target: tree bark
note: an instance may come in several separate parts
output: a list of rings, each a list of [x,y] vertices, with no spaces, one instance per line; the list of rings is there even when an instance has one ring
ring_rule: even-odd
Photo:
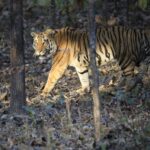
[[[51,0],[50,5],[50,25],[53,29],[56,25],[56,21],[57,23],[56,18],[56,5],[55,0]]]
[[[23,43],[24,45],[23,36],[23,0],[10,0],[10,4],[11,24],[11,46],[10,53],[11,71],[11,83],[10,92],[11,96],[10,109],[12,112],[21,112],[23,109],[23,105],[24,107],[26,103],[25,98],[25,77],[24,58],[24,52]]]
[[[88,18],[89,24],[88,22],[89,39],[90,48],[89,52],[90,60],[91,78],[91,84],[93,100],[93,113],[94,117],[95,133],[95,141],[96,146],[98,146],[100,141],[100,107],[99,90],[99,82],[98,71],[96,65],[96,31],[95,24],[94,7],[94,0],[89,0],[89,11]]]
[[[71,24],[71,18],[69,10],[70,3],[69,0],[65,0],[65,10],[67,17],[66,26],[67,24],[67,26]]]
[[[126,17],[127,25],[129,25],[129,0],[126,0]]]

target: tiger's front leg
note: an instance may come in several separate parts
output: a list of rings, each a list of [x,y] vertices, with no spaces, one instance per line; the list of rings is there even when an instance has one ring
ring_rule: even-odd
[[[78,69],[76,66],[76,70],[81,83],[81,88],[76,91],[77,92],[80,94],[82,94],[86,92],[90,92],[89,77],[88,68],[86,67],[80,67],[82,68],[78,67]]]
[[[54,87],[57,82],[58,79],[60,75],[57,73],[55,75],[54,71],[50,71],[48,78],[43,90],[42,91],[41,96],[46,97],[48,94]]]
[[[69,52],[67,54],[67,52],[65,53],[64,51],[60,51],[55,57],[53,61],[54,63],[53,62],[52,67],[49,74],[46,84],[43,90],[42,91],[41,95],[45,97],[46,96],[47,96],[49,92],[53,89],[58,80],[61,78],[68,66],[69,62],[69,56],[68,58]]]

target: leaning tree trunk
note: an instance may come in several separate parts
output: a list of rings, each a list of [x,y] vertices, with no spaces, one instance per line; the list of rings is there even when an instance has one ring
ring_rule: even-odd
[[[100,107],[99,90],[99,82],[98,71],[96,65],[96,35],[95,31],[96,31],[95,27],[95,23],[94,8],[94,2],[93,0],[89,0],[89,13],[88,18],[89,24],[88,22],[89,39],[90,48],[89,52],[90,60],[91,78],[91,85],[92,89],[93,103],[94,104],[93,107],[94,122],[95,128],[95,138],[96,146],[98,146],[100,141]]]
[[[14,112],[20,112],[23,110],[23,106],[26,104],[25,97],[25,77],[24,60],[23,37],[23,0],[10,0],[10,4],[11,24],[11,47],[10,52],[11,70],[11,84],[10,91],[11,96],[10,109]]]

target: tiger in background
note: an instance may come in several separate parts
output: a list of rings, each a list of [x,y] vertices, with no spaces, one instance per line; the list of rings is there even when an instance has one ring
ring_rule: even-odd
[[[82,86],[81,91],[89,91],[90,88],[89,83],[89,72],[88,74],[89,66],[89,46],[88,33],[79,29],[75,29],[69,27],[58,29],[48,29],[42,32],[31,32],[31,36],[33,37],[33,47],[35,51],[35,55],[44,55],[47,49],[51,55],[52,59],[52,66],[48,76],[47,82],[42,92],[42,95],[45,96],[53,89],[59,78],[61,78],[68,66],[73,66],[76,70]],[[115,27],[102,27],[96,30],[96,58],[97,66],[104,64],[114,59],[116,59],[120,66],[123,72],[123,75],[127,76],[129,75],[133,75],[134,71],[134,67],[139,65],[141,61],[145,59],[148,56],[150,56],[150,44],[146,35],[142,30],[123,27],[113,26]]]

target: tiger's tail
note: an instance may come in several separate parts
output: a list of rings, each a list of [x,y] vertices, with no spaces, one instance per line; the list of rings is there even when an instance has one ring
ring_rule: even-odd
[[[145,51],[146,51],[146,55],[149,56],[150,56],[150,29],[145,29],[144,31],[146,42],[147,40],[147,45]]]
[[[146,35],[150,43],[150,29],[145,29],[144,32]]]

